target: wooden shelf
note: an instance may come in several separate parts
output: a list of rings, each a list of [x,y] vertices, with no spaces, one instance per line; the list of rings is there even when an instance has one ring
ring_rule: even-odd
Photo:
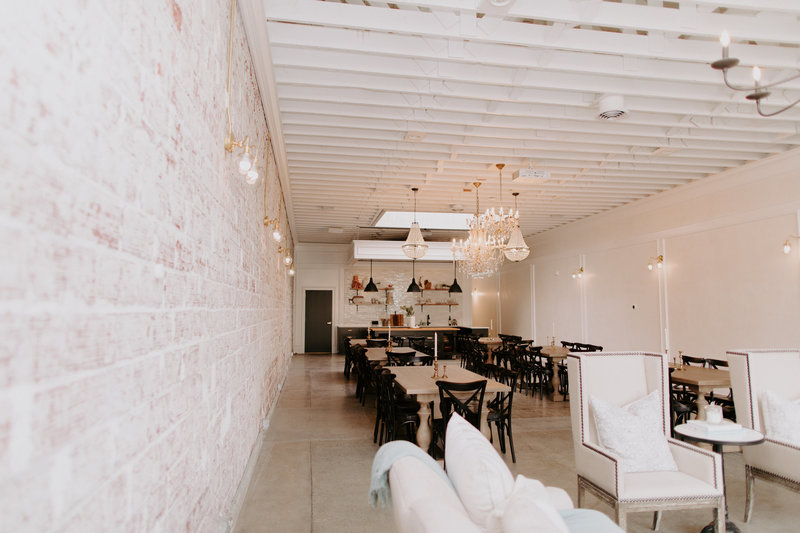
[[[455,303],[420,303],[417,305],[424,306],[454,306],[459,305],[461,304]]]

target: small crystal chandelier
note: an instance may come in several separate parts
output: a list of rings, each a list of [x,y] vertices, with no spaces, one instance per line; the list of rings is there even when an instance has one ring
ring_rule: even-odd
[[[505,164],[497,164],[495,165],[499,172],[500,182],[500,205],[499,209],[492,208],[487,210],[482,217],[485,221],[486,228],[501,244],[507,242],[510,238],[512,233],[517,225],[517,221],[519,217],[519,210],[515,213],[513,209],[506,211],[502,205],[502,170]]]
[[[406,256],[412,259],[417,259],[421,258],[426,254],[428,247],[422,236],[419,224],[416,219],[416,194],[419,189],[415,187],[411,189],[414,194],[414,219],[411,225],[409,233],[405,242],[402,246],[402,249]]]
[[[481,182],[473,182],[476,193],[476,210],[475,215],[469,222],[469,238],[457,242],[453,238],[453,251],[462,258],[458,263],[458,268],[463,274],[477,278],[489,276],[496,273],[503,261],[503,243],[496,238],[487,228],[487,219],[480,215],[478,191]]]
[[[503,250],[505,257],[511,261],[516,262],[524,260],[530,254],[530,249],[525,242],[519,224],[519,220],[515,217],[515,227],[508,241]],[[519,192],[515,192],[511,194],[514,196],[516,213],[518,218],[517,200]]]

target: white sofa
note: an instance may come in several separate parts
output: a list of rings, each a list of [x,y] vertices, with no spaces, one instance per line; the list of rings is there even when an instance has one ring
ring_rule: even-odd
[[[445,474],[439,465],[425,457],[406,455],[394,459],[389,470],[388,481],[395,520],[399,533],[503,533],[523,531],[529,533],[622,533],[621,529],[602,513],[594,510],[574,509],[571,499],[562,488],[544,487],[537,481],[518,476],[516,481],[501,457],[480,433],[457,415],[453,415],[448,425],[446,457],[449,471]],[[453,426],[459,424],[462,432],[451,431]]]

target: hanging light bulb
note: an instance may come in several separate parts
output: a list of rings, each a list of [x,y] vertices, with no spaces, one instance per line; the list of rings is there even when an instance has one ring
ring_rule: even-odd
[[[247,173],[246,176],[246,183],[250,185],[254,184],[258,181],[259,175],[258,171],[254,164]]]
[[[282,236],[279,230],[277,229],[275,229],[272,233],[272,237],[276,242],[280,242],[282,238]]]
[[[368,283],[364,289],[364,292],[378,292],[378,289],[373,280],[373,261],[374,260],[370,259],[370,278]]]
[[[788,255],[791,251],[791,246],[790,241],[791,240],[787,239],[784,244],[783,247],[783,252]]]
[[[290,268],[288,272],[290,276],[294,276],[295,274],[295,270],[294,268]]]
[[[249,145],[245,144],[243,152],[239,161],[238,168],[238,172],[242,175],[247,175],[253,164],[249,152]],[[245,139],[245,143],[248,141]]]
[[[416,219],[416,194],[419,189],[415,187],[411,189],[414,194],[414,219],[411,225],[409,233],[405,242],[402,246],[402,249],[405,255],[412,259],[418,259],[422,257],[426,254],[429,245],[425,243],[421,233],[420,227]]]
[[[647,267],[649,271],[652,271],[654,267],[653,266],[652,260],[648,263]]]
[[[288,254],[284,257],[284,261],[285,265],[289,266],[292,264],[293,260],[293,258],[289,255]]]

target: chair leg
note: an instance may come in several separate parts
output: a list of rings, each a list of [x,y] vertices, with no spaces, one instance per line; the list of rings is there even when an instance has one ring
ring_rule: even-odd
[[[509,419],[506,426],[508,437],[512,458],[512,463],[516,463],[514,446],[510,419]]]
[[[662,516],[662,512],[660,511],[655,511],[654,514],[653,519],[653,523],[652,530],[657,531],[659,527],[661,520]]]
[[[715,509],[714,514],[715,529],[715,533],[725,533],[726,529],[725,508],[723,502],[723,506]]]
[[[750,465],[745,465],[746,481],[746,493],[745,514],[744,519],[745,523],[749,523],[751,517],[754,500],[754,486],[755,480]]]
[[[627,532],[626,523],[626,513],[618,501],[615,505],[615,515],[616,521],[620,529]]]

